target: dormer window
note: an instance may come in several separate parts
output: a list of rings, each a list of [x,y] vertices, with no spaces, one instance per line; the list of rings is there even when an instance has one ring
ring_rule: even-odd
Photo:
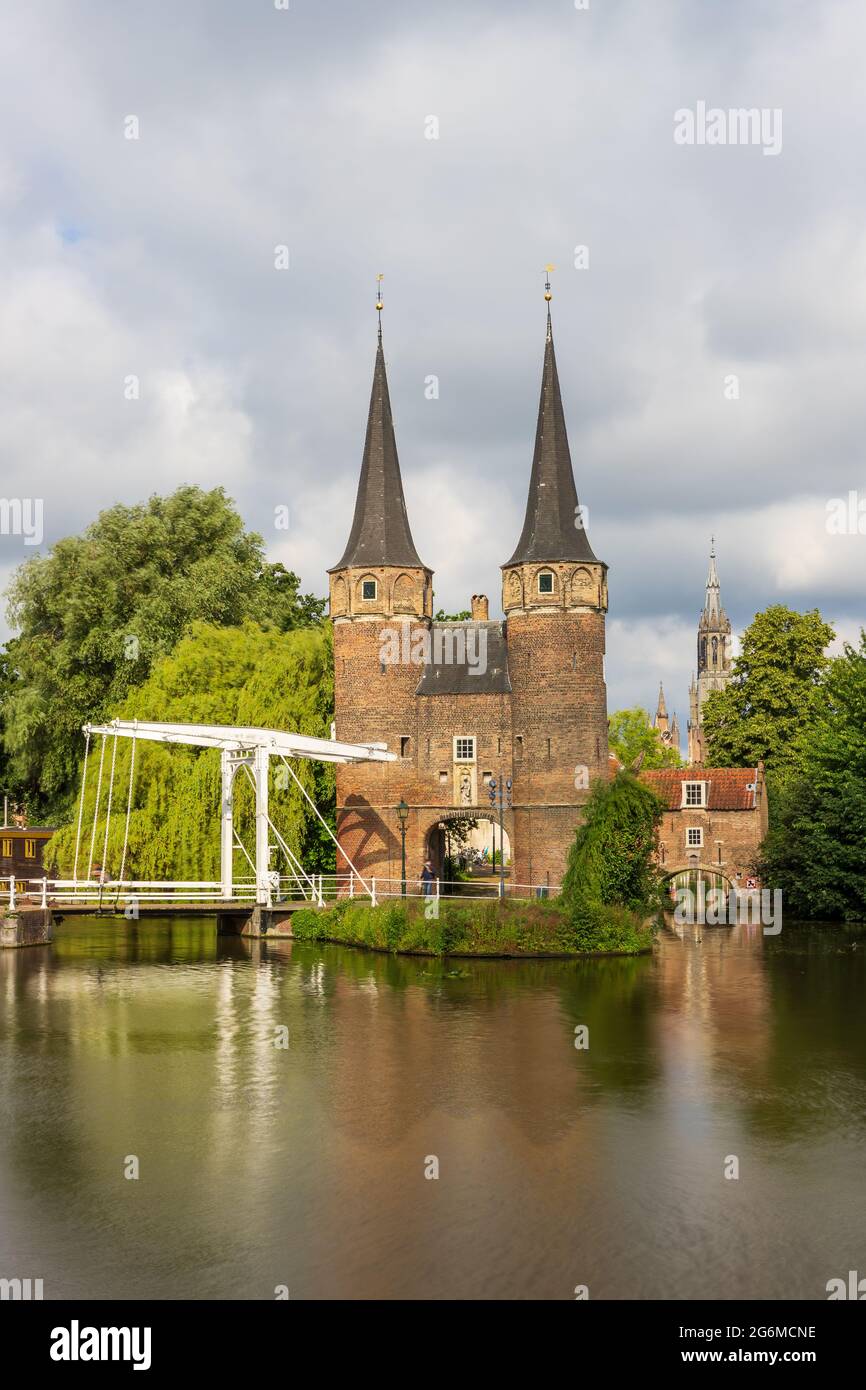
[[[682,806],[693,808],[705,808],[707,804],[706,795],[706,782],[683,781]]]
[[[554,574],[550,571],[541,571],[538,576],[538,590],[540,594],[554,594]]]
[[[376,579],[366,579],[362,581],[362,599],[366,601],[375,601],[377,597],[378,588]]]

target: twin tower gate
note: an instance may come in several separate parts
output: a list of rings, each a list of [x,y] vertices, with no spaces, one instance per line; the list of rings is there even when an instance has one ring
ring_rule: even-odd
[[[272,757],[283,765],[351,869],[351,885],[374,898],[375,890],[351,863],[291,765],[298,758],[336,763],[389,762],[397,760],[383,743],[353,744],[269,729],[117,719],[105,724],[88,724],[83,727],[87,738],[77,828],[74,876],[72,882],[54,882],[51,892],[63,897],[80,897],[79,889],[92,890],[95,885],[91,878],[107,743],[113,739],[107,799],[104,842],[106,846],[114,796],[114,772],[118,738],[133,740],[120,875],[108,885],[120,895],[130,897],[138,891],[152,903],[162,889],[176,901],[178,891],[210,890],[226,903],[250,896],[247,886],[242,890],[234,876],[234,851],[240,850],[253,870],[255,903],[270,908],[279,889],[279,876],[271,868],[272,834],[292,870],[288,880],[307,897],[321,899],[321,886],[305,869],[272,820],[269,809],[269,772]],[[176,744],[219,750],[221,759],[221,803],[220,880],[218,884],[167,882],[159,884],[123,880],[133,788],[134,754],[136,741]],[[86,879],[82,882],[78,876],[90,740],[94,735],[103,737]],[[234,781],[241,771],[251,781],[255,796],[255,850],[252,858],[237,833],[234,815]],[[98,887],[105,890],[104,867]]]

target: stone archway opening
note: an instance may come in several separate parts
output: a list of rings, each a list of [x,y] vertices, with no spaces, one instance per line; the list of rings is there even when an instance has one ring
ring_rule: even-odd
[[[682,866],[665,874],[665,885],[670,898],[670,910],[677,909],[687,915],[689,921],[703,921],[710,916],[728,918],[731,895],[736,893],[737,885],[721,870],[692,861],[686,866]]]
[[[425,844],[425,857],[429,858],[440,881],[442,893],[483,891],[486,884],[492,893],[498,884],[504,844],[504,864],[506,882],[511,874],[512,853],[511,842],[507,830],[501,832],[497,818],[483,812],[477,812],[470,816],[458,813],[445,816],[428,829]]]

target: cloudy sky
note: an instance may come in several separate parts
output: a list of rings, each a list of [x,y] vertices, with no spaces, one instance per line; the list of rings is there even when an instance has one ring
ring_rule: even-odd
[[[45,544],[84,526],[105,506],[192,482],[225,487],[277,557],[320,594],[350,528],[373,363],[375,273],[384,272],[386,353],[408,509],[419,554],[436,572],[436,604],[455,609],[483,590],[499,612],[499,570],[521,530],[533,441],[544,332],[543,265],[554,262],[554,331],[576,475],[594,549],[610,565],[609,707],[654,702],[660,678],[683,723],[711,532],[715,534],[724,601],[737,631],[769,602],[819,608],[850,638],[866,619],[866,535],[828,535],[827,500],[866,492],[866,130],[866,9],[854,0],[593,0],[582,10],[571,0],[292,0],[286,11],[270,0],[30,0],[0,12],[0,446],[6,498],[44,498]],[[781,111],[781,151],[766,155],[761,144],[677,144],[674,112],[698,107]],[[19,535],[0,535],[2,579],[30,552]],[[291,530],[275,530],[275,508],[291,507]],[[139,377],[140,399],[125,399],[126,378]],[[288,247],[289,269],[275,269],[276,246]],[[439,399],[424,394],[429,375],[439,377]],[[575,267],[575,247],[587,247],[589,266]]]

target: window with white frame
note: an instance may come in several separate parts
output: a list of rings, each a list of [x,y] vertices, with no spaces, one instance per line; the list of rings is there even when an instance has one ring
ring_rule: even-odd
[[[683,784],[683,794],[682,805],[685,807],[706,807],[706,797],[705,793],[706,785],[704,782],[699,782],[685,781]]]
[[[454,762],[475,762],[475,736],[456,736],[454,739]]]
[[[374,579],[366,579],[362,581],[362,599],[368,601],[377,599],[377,581]]]
[[[540,594],[553,594],[554,590],[554,574],[550,571],[543,571],[538,574],[538,589]]]
[[[703,829],[700,827],[688,827],[686,833],[686,844],[688,848],[702,848],[703,844]]]

